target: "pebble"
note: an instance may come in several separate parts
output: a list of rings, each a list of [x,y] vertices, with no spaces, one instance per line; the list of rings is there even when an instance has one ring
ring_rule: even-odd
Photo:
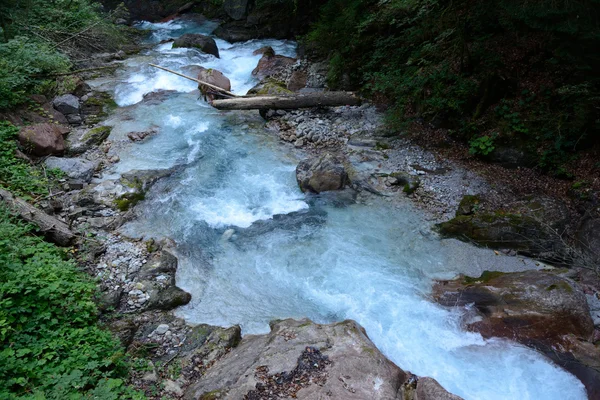
[[[169,329],[169,325],[165,324],[161,324],[156,328],[154,332],[159,335],[164,335]]]

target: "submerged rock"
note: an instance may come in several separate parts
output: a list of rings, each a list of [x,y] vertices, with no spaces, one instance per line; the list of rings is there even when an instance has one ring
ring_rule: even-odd
[[[369,339],[360,325],[350,320],[328,325],[316,324],[307,319],[298,321],[289,319],[272,323],[271,332],[265,335],[249,335],[244,337],[238,345],[219,359],[187,388],[184,399],[218,398],[223,399],[249,399],[288,398],[309,399],[326,398],[337,399],[460,400],[457,396],[450,395],[432,379],[419,379],[403,371],[384,356],[379,351]]]
[[[173,48],[178,48],[182,47],[187,48],[196,48],[200,50],[205,53],[213,55],[218,58],[220,58],[218,48],[214,39],[208,36],[200,34],[185,34],[175,40],[173,44]]]
[[[301,161],[296,168],[296,176],[300,189],[304,192],[320,193],[326,191],[343,189],[348,181],[348,175],[343,164],[334,156],[327,152],[325,155]]]
[[[57,155],[64,153],[65,149],[65,143],[62,135],[68,133],[70,129],[61,125],[46,123],[40,123],[31,125],[21,128],[18,137],[19,142],[25,152],[36,156]]]

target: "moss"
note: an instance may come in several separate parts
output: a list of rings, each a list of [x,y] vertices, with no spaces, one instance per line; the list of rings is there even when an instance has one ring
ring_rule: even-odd
[[[459,204],[458,208],[456,212],[456,216],[465,215],[469,215],[475,213],[479,207],[481,201],[479,195],[465,195],[461,200]]]
[[[292,94],[292,91],[288,90],[284,82],[273,79],[267,79],[248,91],[248,94],[255,95],[279,95]]]
[[[487,283],[492,280],[501,276],[505,275],[505,273],[497,271],[487,271],[487,270],[482,273],[480,277],[477,278],[471,277],[466,276],[463,281],[464,284],[485,283]]]
[[[198,400],[215,400],[223,398],[227,394],[228,390],[224,389],[219,389],[204,394],[199,397]]]
[[[371,348],[373,347],[366,346],[362,346],[362,348],[361,348],[363,353],[366,353],[370,355],[375,355],[376,353],[375,349]]]
[[[112,130],[112,128],[108,126],[101,126],[89,130],[89,131],[82,136],[82,141],[91,143],[98,144],[102,143],[110,134]]]
[[[387,150],[391,148],[391,146],[387,143],[377,141],[379,142],[376,142],[375,150]]]
[[[121,211],[126,211],[135,206],[136,204],[145,199],[145,192],[135,192],[133,193],[127,193],[115,200],[115,204],[117,208]]]
[[[554,284],[551,285],[546,288],[547,291],[560,290],[565,291],[563,292],[571,293],[573,292],[573,288],[566,282],[565,281],[561,281],[560,283]]]
[[[409,195],[415,192],[420,186],[420,181],[418,178],[414,178],[405,184],[403,188],[403,192]]]

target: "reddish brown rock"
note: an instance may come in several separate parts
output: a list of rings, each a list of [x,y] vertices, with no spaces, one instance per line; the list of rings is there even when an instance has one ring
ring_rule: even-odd
[[[260,60],[256,68],[252,71],[252,75],[261,80],[267,77],[272,76],[281,71],[287,67],[295,63],[296,59],[284,56],[278,55],[272,55],[264,54]]]
[[[254,56],[259,55],[264,55],[273,56],[276,54],[271,46],[264,46],[254,51],[253,54]]]
[[[466,325],[467,329],[481,333],[485,337],[502,337],[514,340],[539,351],[580,379],[586,388],[589,398],[600,398],[600,350],[591,342],[594,332],[594,327],[585,295],[575,282],[547,272],[533,271],[506,274],[486,271],[480,278],[462,278],[452,281],[438,282],[433,289],[433,297],[440,304],[452,307],[465,307],[469,305]]]
[[[20,143],[25,152],[38,156],[55,155],[64,153],[65,145],[63,135],[69,132],[69,128],[58,124],[40,123],[21,128],[18,137]]]
[[[198,80],[200,80],[218,87],[223,89],[227,91],[231,91],[231,84],[229,79],[221,72],[215,69],[210,69],[202,68],[198,75]],[[204,85],[199,84],[199,88],[202,94],[211,101],[218,97],[217,96],[214,89],[212,89]]]
[[[287,85],[287,89],[292,90],[290,91],[296,92],[306,87],[307,81],[308,76],[306,71],[294,71],[291,76]]]

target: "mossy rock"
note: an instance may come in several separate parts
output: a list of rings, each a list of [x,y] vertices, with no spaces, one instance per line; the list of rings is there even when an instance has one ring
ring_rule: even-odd
[[[127,211],[136,205],[136,204],[145,199],[145,192],[134,192],[125,194],[116,199],[115,200],[115,204],[117,208],[121,211]]]
[[[460,215],[447,222],[437,224],[437,229],[443,236],[457,239],[496,249],[513,249],[532,256],[555,253],[560,250],[560,243],[554,235],[540,223],[532,217],[516,214],[498,212],[494,213],[467,215]]]
[[[485,270],[481,275],[481,276],[476,278],[474,277],[465,276],[463,281],[465,284],[486,283],[490,282],[492,280],[505,274],[505,273],[498,271],[489,271]]]
[[[272,79],[268,79],[261,82],[257,85],[248,91],[248,95],[285,95],[292,94],[294,93],[287,88],[284,82]]]
[[[98,145],[108,138],[112,130],[112,128],[108,126],[102,126],[93,128],[83,135],[81,141],[89,145]]]
[[[479,207],[481,200],[478,195],[465,195],[462,199],[460,203],[456,212],[456,216],[466,215],[470,215],[476,212]]]

